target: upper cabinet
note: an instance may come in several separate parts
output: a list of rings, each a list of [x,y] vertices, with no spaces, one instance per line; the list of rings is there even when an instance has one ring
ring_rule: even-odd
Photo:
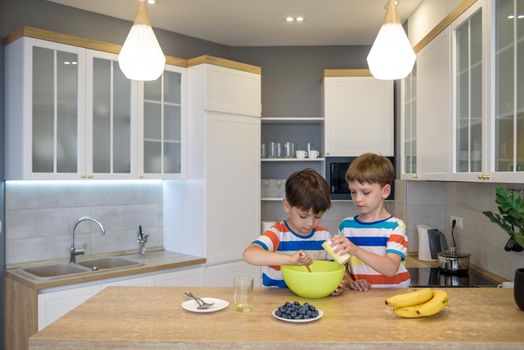
[[[85,132],[86,176],[82,173],[80,177],[95,178],[136,178],[137,173],[135,160],[137,156],[136,130],[137,122],[136,103],[137,87],[136,83],[126,78],[120,70],[116,55],[87,49],[86,80],[86,109]]]
[[[452,93],[453,97],[452,112],[452,152],[451,179],[458,180],[483,180],[486,175],[487,167],[487,124],[488,99],[482,98],[486,92],[486,78],[488,73],[486,59],[487,54],[484,31],[483,10],[479,1],[456,20],[450,27],[452,38],[452,68],[453,86]]]
[[[31,38],[22,38],[6,46],[6,100],[6,143],[6,179],[55,179],[80,178],[81,174],[85,176],[85,105],[86,99],[85,76],[85,49]]]
[[[405,78],[401,82],[401,139],[401,143],[400,148],[402,157],[401,162],[401,179],[418,179],[417,152],[417,122],[416,95],[417,91],[416,86],[416,64],[412,72]]]
[[[451,137],[450,110],[451,106],[450,95],[451,84],[450,75],[450,52],[449,29],[445,29],[417,54],[416,92],[417,128],[418,167],[420,179],[429,180],[448,180],[449,174]]]
[[[151,82],[140,82],[127,79],[120,70],[116,54],[109,53],[27,37],[22,37],[6,45],[6,131],[6,178],[13,180],[48,179],[127,179],[150,178],[163,179],[184,177],[186,166],[186,68],[167,65],[161,78]]]
[[[139,178],[163,178],[163,179],[184,177],[186,166],[186,142],[185,138],[186,132],[186,69],[167,65],[164,72],[160,78],[154,81],[139,82],[139,143],[140,147],[138,160],[139,168]]]
[[[524,2],[516,0],[498,0],[492,2],[492,20],[493,40],[491,48],[494,70],[493,74],[491,92],[493,99],[491,111],[492,115],[491,122],[490,164],[491,180],[499,182],[523,182],[524,164],[524,27],[522,15],[524,11]]]
[[[394,126],[393,81],[379,80],[373,78],[367,70],[325,70],[323,84],[323,102],[325,133],[325,150],[326,156],[357,156],[363,153],[372,152],[387,156],[394,156]]]

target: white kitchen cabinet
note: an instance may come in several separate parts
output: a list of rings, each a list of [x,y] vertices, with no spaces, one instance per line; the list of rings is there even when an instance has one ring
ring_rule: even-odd
[[[524,34],[521,15],[524,11],[524,2],[515,0],[490,1],[492,17],[493,37],[491,48],[494,68],[491,92],[492,100],[489,136],[490,140],[489,153],[489,180],[496,182],[524,182],[524,54],[523,49]]]
[[[94,285],[90,286],[69,289],[39,294],[38,297],[38,332],[73,309],[100,291],[100,285]]]
[[[419,178],[423,180],[448,180],[450,172],[451,146],[451,85],[450,33],[449,26],[419,52],[417,56],[417,74],[416,78],[417,90],[417,146]]]
[[[188,156],[191,160],[188,169],[187,181],[183,183],[172,181],[164,182],[164,245],[165,249],[197,256],[205,256],[209,264],[231,262],[240,260],[243,249],[259,235],[260,211],[260,74],[238,68],[233,64],[230,68],[207,63],[200,63],[189,68],[189,106],[188,135],[189,143]],[[232,61],[222,60],[227,66]],[[215,86],[221,86],[221,92]]]
[[[127,80],[120,70],[116,55],[84,48],[28,37],[22,37],[8,44],[6,50],[6,130],[6,178],[12,180],[51,179],[130,179],[145,178],[168,179],[184,177],[186,168],[186,69],[167,64],[164,73],[157,81],[143,82]]]
[[[117,55],[87,49],[86,110],[86,125],[85,129],[86,151],[86,175],[81,175],[89,178],[102,179],[106,178],[113,179],[121,179],[137,178],[137,114],[136,110],[137,92],[137,82],[127,79],[121,71],[118,64]]]
[[[6,115],[5,128],[10,131],[6,133],[6,179],[79,179],[81,174],[85,174],[85,136],[84,132],[85,118],[85,49],[72,46],[24,37],[7,45],[5,49],[5,74],[6,83],[5,94]]]
[[[416,65],[410,74],[405,78],[401,80],[401,138],[400,136],[401,142],[400,148],[401,152],[401,179],[412,180],[418,179],[417,152],[417,133],[416,129],[417,125],[416,93],[417,95],[416,82]]]
[[[166,65],[164,72],[156,81],[139,82],[139,130],[138,134],[139,152],[138,160],[139,178],[170,179],[184,178],[186,166],[186,89],[186,69],[174,66]]]
[[[356,156],[368,152],[372,152],[386,156],[394,156],[394,128],[393,81],[378,80],[370,76],[325,76],[323,83],[323,97],[325,125],[325,148],[326,156]],[[350,69],[347,74],[351,75]]]
[[[487,92],[488,65],[486,64],[487,48],[483,27],[483,12],[481,2],[477,2],[449,26],[452,37],[453,86],[452,123],[452,145],[451,180],[474,181],[483,181],[487,169],[487,123],[488,99],[483,97]]]
[[[254,278],[254,285],[258,288],[261,284],[261,276],[260,267],[251,265],[242,261],[238,262],[209,266],[206,267],[205,276],[205,287],[233,287],[233,280],[235,276],[250,276]]]
[[[203,267],[199,268],[193,268],[183,269],[172,272],[163,273],[155,276],[155,286],[161,286],[166,287],[170,286],[177,287],[199,287],[203,286],[204,282],[204,277],[205,271]]]

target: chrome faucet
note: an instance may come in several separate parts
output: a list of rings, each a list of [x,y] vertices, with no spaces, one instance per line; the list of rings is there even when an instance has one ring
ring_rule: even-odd
[[[143,233],[141,225],[139,225],[139,229],[137,239],[138,244],[139,242],[139,251],[140,255],[144,255],[145,254],[147,239],[148,241],[149,234],[145,234]]]
[[[105,230],[103,226],[100,221],[99,222],[96,218],[89,216],[84,216],[79,218],[77,222],[75,224],[72,231],[72,244],[70,250],[70,259],[69,263],[76,263],[76,256],[85,254],[87,246],[88,245],[84,243],[81,249],[76,249],[75,246],[75,231],[77,227],[81,222],[86,221],[92,221],[96,223],[99,227],[102,234],[103,235],[105,235]]]

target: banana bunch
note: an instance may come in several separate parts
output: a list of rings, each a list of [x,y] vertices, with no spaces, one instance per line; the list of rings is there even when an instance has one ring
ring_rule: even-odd
[[[385,304],[394,308],[393,312],[398,316],[406,318],[415,318],[435,315],[447,306],[448,300],[448,295],[446,291],[440,290],[433,290],[429,288],[422,288],[414,291],[393,296],[385,300]]]

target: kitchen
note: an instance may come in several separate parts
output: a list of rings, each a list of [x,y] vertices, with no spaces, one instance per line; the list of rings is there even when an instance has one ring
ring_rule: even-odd
[[[168,210],[162,206],[164,193],[162,183],[149,182],[145,185],[128,182],[92,184],[67,184],[17,182],[6,187],[6,233],[7,264],[54,258],[61,252],[67,252],[70,241],[71,229],[76,219],[88,213],[105,217],[104,224],[109,225],[108,236],[118,231],[119,238],[109,244],[94,228],[90,231],[79,225],[79,231],[90,238],[89,248],[97,247],[100,254],[109,251],[134,249],[136,245],[136,227],[141,223],[149,235],[149,250],[166,243],[162,218]],[[241,45],[228,46],[154,29],[166,55],[189,58],[205,54],[221,57],[262,67],[262,117],[322,117],[321,98],[321,77],[324,69],[350,68],[355,69],[367,68],[366,58],[370,45],[352,46],[320,46],[248,47]],[[393,212],[407,222],[410,241],[410,251],[417,252],[417,239],[416,224],[422,223],[442,229],[450,242],[450,214],[463,218],[463,228],[456,231],[457,245],[471,254],[471,263],[508,280],[512,280],[515,269],[522,266],[522,253],[503,251],[508,235],[487,220],[481,212],[485,210],[496,210],[494,199],[496,186],[502,182],[515,189],[523,189],[521,182],[508,178],[487,183],[453,181],[449,178],[427,177],[430,181],[404,181],[413,175],[407,172],[397,175],[395,201],[388,204]],[[88,12],[46,1],[4,1],[2,3],[2,37],[6,36],[25,25],[61,33],[113,43],[122,43],[129,29],[129,22]],[[424,1],[434,13],[430,20],[420,14],[411,18],[414,23],[422,23],[427,29],[421,33],[407,31],[416,43],[454,9],[460,1],[437,2]],[[355,210],[348,201],[337,203],[326,215],[324,224],[335,232],[339,220]],[[282,215],[279,202],[263,201],[261,207],[261,220],[276,220]],[[400,103],[396,103],[397,112],[395,153],[399,159],[401,143]],[[186,253],[194,252],[203,247],[188,247]],[[285,177],[280,168],[275,170],[279,178]],[[321,163],[306,163],[321,170]],[[37,248],[31,248],[30,241],[38,242]],[[262,176],[267,169],[267,164],[262,164]],[[9,256],[21,259],[9,261]],[[57,228],[61,232],[54,237]]]

